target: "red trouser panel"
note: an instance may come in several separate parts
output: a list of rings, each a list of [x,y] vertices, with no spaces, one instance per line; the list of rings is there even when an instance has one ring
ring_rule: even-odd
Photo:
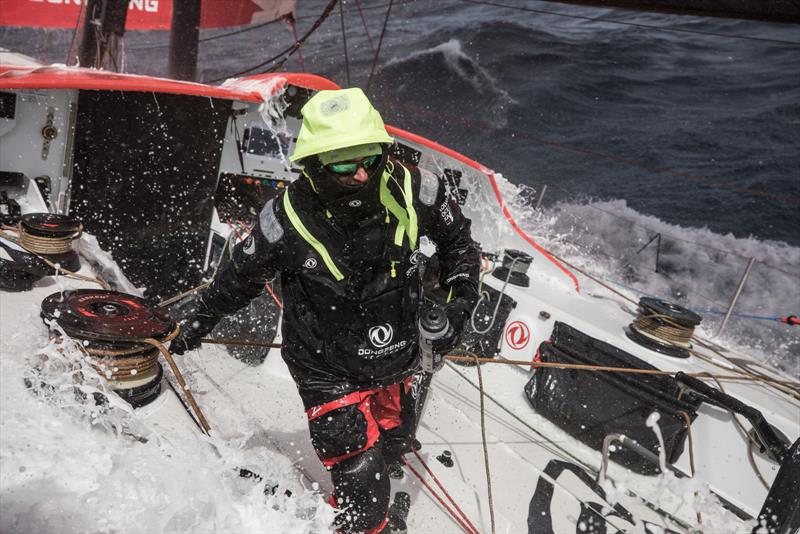
[[[310,408],[306,413],[310,423],[334,410],[353,405],[357,405],[358,410],[362,413],[367,423],[366,433],[367,437],[366,444],[359,449],[342,455],[329,458],[319,458],[328,469],[337,463],[352,457],[372,447],[380,436],[380,430],[387,430],[397,427],[402,423],[401,416],[401,385],[408,393],[413,376],[403,382],[376,389],[352,392],[342,397],[321,405]]]

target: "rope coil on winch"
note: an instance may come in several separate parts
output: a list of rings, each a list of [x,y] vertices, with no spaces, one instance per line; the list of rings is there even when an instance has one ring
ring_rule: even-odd
[[[91,366],[106,378],[110,380],[119,380],[130,379],[135,376],[145,374],[154,370],[158,364],[159,349],[147,343],[139,344],[117,343],[115,348],[107,343],[100,344],[92,341],[84,340],[82,344],[84,350],[89,356]],[[176,337],[179,331],[178,325],[166,336],[156,340],[163,344],[168,342]]]
[[[665,321],[669,316],[661,314],[649,313],[647,309],[645,312],[640,314],[632,323],[632,327],[641,333],[658,339],[667,341],[676,345],[686,348],[690,347],[690,342],[694,334],[694,327],[681,324],[671,321]]]
[[[18,227],[19,233],[19,241],[21,246],[32,253],[53,255],[69,253],[72,249],[72,241],[80,237],[84,227],[81,223],[79,229],[68,235],[60,237],[50,236],[41,236],[32,234],[21,221]]]
[[[17,229],[21,246],[33,254],[57,255],[72,252],[71,242],[80,237],[84,228],[83,224],[76,218],[65,215],[49,213],[30,213],[23,216],[18,224]]]

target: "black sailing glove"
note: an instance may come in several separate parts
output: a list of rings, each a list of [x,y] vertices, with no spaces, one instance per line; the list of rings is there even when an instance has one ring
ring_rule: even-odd
[[[449,328],[445,336],[433,342],[432,347],[434,354],[442,355],[446,354],[457,346],[467,325],[473,309],[478,297],[477,292],[470,283],[460,283],[452,288],[454,297],[445,308],[445,312],[447,316],[449,324]],[[443,363],[443,357],[441,362],[437,362],[439,369]]]
[[[173,354],[183,355],[187,350],[193,350],[201,347],[201,339],[213,330],[217,323],[221,320],[221,316],[211,313],[206,306],[201,297],[198,300],[198,309],[181,325],[181,329],[178,336],[171,343],[169,349]]]

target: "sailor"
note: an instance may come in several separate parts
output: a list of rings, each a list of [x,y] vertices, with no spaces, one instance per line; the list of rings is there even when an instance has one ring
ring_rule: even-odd
[[[420,240],[424,235],[436,245],[440,269],[439,283],[451,295],[445,311],[453,329],[433,347],[442,354],[455,346],[478,294],[479,250],[470,233],[470,223],[437,175],[390,157],[392,141],[380,116],[359,88],[317,92],[302,109],[303,121],[291,160],[303,166],[303,175],[263,207],[257,227],[247,239],[236,246],[232,258],[198,299],[198,308],[169,348],[178,354],[199,347],[201,338],[211,331],[223,315],[233,313],[260,294],[266,282],[278,276],[283,300],[282,355],[295,381],[308,417],[311,441],[322,463],[331,473],[334,491],[330,502],[341,511],[336,526],[343,532],[380,532],[387,527],[390,490],[387,468],[408,452],[415,424],[411,383],[419,368],[417,317],[422,298],[418,265]]]

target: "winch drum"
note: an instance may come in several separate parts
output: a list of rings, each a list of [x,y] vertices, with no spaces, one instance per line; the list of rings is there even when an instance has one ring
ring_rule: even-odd
[[[149,344],[141,341],[148,338],[165,341],[176,332],[176,324],[163,310],[149,306],[147,302],[136,296],[112,291],[82,289],[51,294],[43,301],[41,315],[45,322],[54,321],[71,337],[82,341],[84,349],[90,357],[92,367],[109,380],[109,387],[134,407],[142,406],[154,400],[160,392],[163,370],[158,360],[159,351]]]

